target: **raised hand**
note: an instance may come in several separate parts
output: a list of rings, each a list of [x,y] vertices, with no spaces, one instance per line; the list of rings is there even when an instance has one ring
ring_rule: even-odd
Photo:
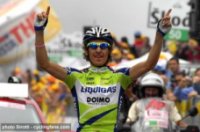
[[[43,31],[45,28],[48,22],[48,18],[50,11],[50,6],[48,6],[46,10],[47,11],[40,12],[42,13],[37,14],[36,19],[34,25],[35,32],[36,31]]]
[[[170,22],[171,17],[170,14],[172,10],[170,9],[169,9],[162,19],[162,25],[163,27],[167,27],[171,26],[171,20]]]
[[[171,29],[172,25],[171,24],[171,18],[170,14],[172,10],[170,8],[165,15],[163,17],[158,23],[157,28],[158,32],[160,32],[163,36],[168,33]]]

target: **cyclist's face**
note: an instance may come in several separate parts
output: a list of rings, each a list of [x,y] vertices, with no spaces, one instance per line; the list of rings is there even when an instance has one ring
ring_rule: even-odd
[[[158,96],[159,92],[158,88],[151,87],[147,87],[147,89],[146,87],[144,91],[145,93],[145,97],[154,97]]]
[[[103,66],[107,63],[110,51],[109,50],[110,44],[104,41],[100,40],[95,40],[90,42],[89,42],[87,46],[88,47],[88,51],[89,59],[92,65],[95,66]]]

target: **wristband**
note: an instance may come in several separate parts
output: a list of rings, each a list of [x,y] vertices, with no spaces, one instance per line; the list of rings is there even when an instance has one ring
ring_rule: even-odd
[[[48,22],[48,19],[44,18],[46,19],[41,20],[40,21],[37,17],[34,23],[34,27],[35,31],[43,31],[45,28]]]
[[[162,36],[164,36],[171,30],[171,26],[167,27],[163,27],[162,23],[162,19],[161,21],[160,19],[157,25],[157,30],[160,34],[161,33]]]
[[[35,47],[37,48],[41,48],[45,47],[45,44],[36,44]]]

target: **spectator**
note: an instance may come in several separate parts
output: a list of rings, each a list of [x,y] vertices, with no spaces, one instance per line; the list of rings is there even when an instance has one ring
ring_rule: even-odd
[[[200,67],[195,70],[193,78],[192,78],[194,90],[200,95]]]
[[[175,87],[174,77],[178,72],[179,74],[180,70],[179,59],[175,57],[172,57],[172,59],[171,57],[167,63],[166,75],[169,79],[169,80],[166,87],[167,89],[171,89],[173,91]]]
[[[181,45],[180,50],[178,50],[177,55],[179,57],[183,59],[187,60],[191,62],[196,63],[200,62],[200,47],[197,41],[193,39],[190,39],[188,43],[188,44]]]
[[[166,71],[162,66],[157,65],[153,70],[153,72],[157,73],[162,79],[163,79],[166,90],[165,98],[169,100],[174,101],[176,100],[176,98],[173,93],[173,92],[168,85],[169,81],[169,78],[165,75]]]
[[[119,48],[114,48],[111,53],[111,62],[108,63],[108,66],[115,66],[119,64],[123,59],[122,52]]]
[[[195,76],[192,78],[194,90],[198,93],[199,96],[200,94],[200,77],[199,76]]]
[[[200,67],[196,69],[195,72],[195,76],[196,76],[200,77]]]
[[[142,52],[141,52],[144,45],[144,40],[142,35],[141,32],[137,31],[136,33],[135,31],[134,38],[133,47],[135,48],[137,56],[138,57],[142,56]]]
[[[150,49],[151,48],[150,41],[149,37],[145,36],[143,38],[143,43],[144,41],[143,45],[144,44],[142,49],[141,52],[142,56],[143,55],[147,53],[148,53],[148,52]]]
[[[176,74],[175,76],[175,80],[177,84],[177,85],[174,91],[174,95],[175,95],[178,101],[186,100],[191,97],[193,97],[197,95],[197,93],[192,86],[188,86],[187,84],[189,83],[187,83],[188,81],[184,74],[180,73],[181,74]]]
[[[177,41],[173,40],[169,40],[171,41],[167,41],[166,46],[168,51],[173,55],[175,55],[177,51],[178,47],[177,46]]]
[[[199,63],[200,61],[200,47],[197,41],[193,39],[190,39],[188,43],[190,49],[188,54],[188,58],[191,62],[195,63]]]

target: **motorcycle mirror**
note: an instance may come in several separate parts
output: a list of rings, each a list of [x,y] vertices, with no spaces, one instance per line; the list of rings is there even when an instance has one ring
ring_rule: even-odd
[[[193,108],[189,110],[188,115],[192,117],[196,116],[198,113],[198,109],[195,107],[193,107]]]

